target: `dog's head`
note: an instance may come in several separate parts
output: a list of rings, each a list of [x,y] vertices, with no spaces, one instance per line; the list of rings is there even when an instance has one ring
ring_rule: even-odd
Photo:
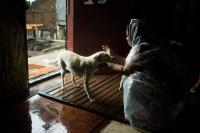
[[[95,53],[95,54],[93,59],[98,62],[113,62],[114,61],[114,57],[109,54],[110,53],[103,51],[102,51]]]

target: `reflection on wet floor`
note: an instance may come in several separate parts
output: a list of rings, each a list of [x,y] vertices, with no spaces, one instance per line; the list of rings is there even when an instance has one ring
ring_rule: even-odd
[[[29,113],[31,117],[32,123],[32,132],[38,133],[36,132],[45,132],[49,131],[50,132],[63,133],[67,132],[67,128],[63,127],[65,126],[60,122],[60,112],[62,111],[61,107],[53,106],[48,102],[42,102],[38,99],[33,101],[32,101]]]
[[[17,106],[8,108],[8,107],[3,110],[2,111],[1,115],[3,115],[1,120],[3,121],[3,124],[1,124],[1,129],[3,129],[8,133],[12,132],[15,133],[49,133],[49,132],[54,133],[88,133],[92,131],[96,126],[102,122],[105,118],[95,114],[70,106],[58,103],[42,97],[41,97],[37,95],[33,97]]]
[[[105,121],[109,121],[109,119],[93,113],[71,106],[66,105],[40,96],[36,95],[18,105],[14,105],[10,107],[1,106],[0,113],[0,117],[1,123],[0,125],[1,133],[112,133],[113,130],[116,133],[121,131],[124,133],[137,133],[139,132],[133,129],[128,125],[125,125],[121,123],[112,122],[104,124]],[[186,109],[177,119],[172,127],[166,130],[159,133],[176,133],[189,132],[187,133],[199,132],[198,120],[200,119],[199,111],[200,109],[199,98],[199,93],[192,95]]]
[[[56,102],[40,96],[36,95],[18,105],[16,105],[9,107],[1,106],[0,113],[0,118],[1,122],[0,127],[2,133],[113,133],[117,133],[121,131],[124,133],[144,133],[133,129],[129,125],[125,125],[114,121],[110,122],[105,125],[104,122],[110,120],[94,113],[89,112],[75,107]],[[199,120],[199,95],[195,95],[198,96],[198,102],[192,101],[190,105],[180,116],[174,124],[171,129],[166,130],[159,133],[165,133],[190,132],[194,132],[199,131],[198,124],[197,120]]]

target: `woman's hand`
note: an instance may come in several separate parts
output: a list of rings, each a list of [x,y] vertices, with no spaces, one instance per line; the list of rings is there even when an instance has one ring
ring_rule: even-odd
[[[139,71],[143,69],[143,66],[140,64],[135,63],[133,64],[127,64],[123,65],[107,62],[99,62],[98,64],[98,68],[102,71],[106,72],[107,73],[111,73],[118,74],[127,75],[131,74],[136,71]]]
[[[121,65],[109,62],[99,62],[98,64],[98,68],[101,72],[108,73],[118,74],[122,74],[123,69],[123,65]]]

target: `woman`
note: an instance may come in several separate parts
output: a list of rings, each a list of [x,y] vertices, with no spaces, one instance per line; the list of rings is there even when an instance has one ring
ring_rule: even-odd
[[[126,31],[127,37],[127,41],[131,49],[127,57],[126,56],[125,64],[123,65],[108,63],[106,69],[109,69],[117,73],[123,74],[120,86],[123,88],[123,97],[125,118],[129,121],[131,125],[139,127],[144,129],[151,130],[156,130],[164,128],[171,124],[176,117],[183,108],[183,101],[185,94],[186,87],[184,77],[181,71],[181,66],[178,60],[174,54],[170,49],[164,42],[162,39],[156,39],[155,34],[151,34],[145,27],[144,23],[139,20],[135,19],[131,19]]]

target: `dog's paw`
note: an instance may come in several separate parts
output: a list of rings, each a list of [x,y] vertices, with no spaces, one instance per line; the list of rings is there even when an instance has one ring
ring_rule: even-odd
[[[90,102],[95,102],[95,100],[94,99],[90,99]]]
[[[65,91],[65,87],[63,85],[61,88],[62,91]]]
[[[96,100],[92,99],[94,98],[88,97],[90,101],[90,102],[94,102]]]
[[[83,85],[82,84],[78,84],[75,86],[81,88]]]

